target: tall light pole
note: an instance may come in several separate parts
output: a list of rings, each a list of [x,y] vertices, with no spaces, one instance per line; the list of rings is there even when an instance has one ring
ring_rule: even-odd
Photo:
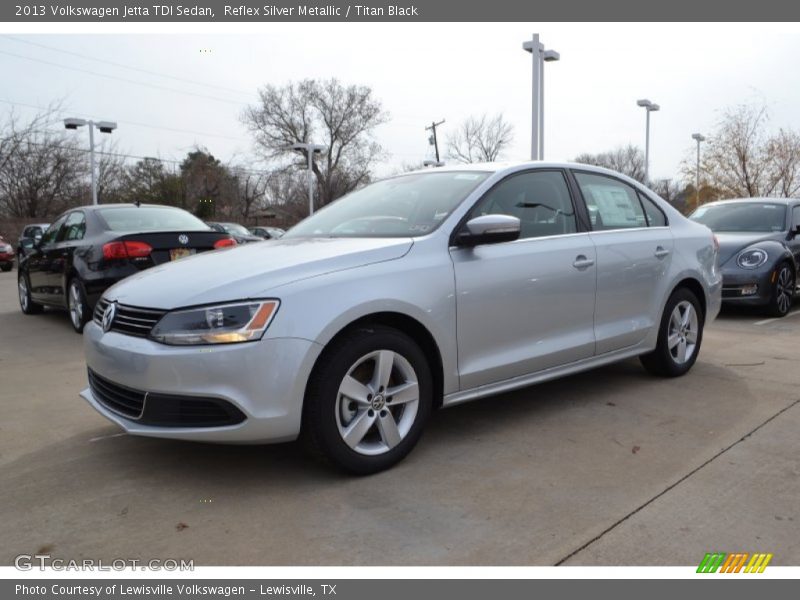
[[[660,110],[660,105],[654,103],[647,99],[637,100],[637,105],[646,109],[646,133],[645,156],[645,167],[644,182],[646,185],[649,181],[649,149],[650,127],[650,113]]]
[[[313,162],[313,158],[315,154],[319,154],[327,148],[321,145],[310,143],[296,143],[291,146],[291,149],[303,153],[307,158],[308,182],[309,216],[314,214],[314,185]]]
[[[699,133],[694,133],[691,137],[695,140],[697,144],[696,163],[696,206],[699,206],[700,194],[700,146],[701,142],[705,141],[706,137]]]
[[[553,50],[546,50],[544,46],[539,40],[539,34],[533,34],[532,40],[523,43],[523,49],[532,54],[532,125],[531,160],[538,160],[543,159],[544,153],[544,62],[552,62],[560,60],[560,54]]]
[[[89,129],[90,149],[90,163],[91,177],[92,199],[94,205],[98,205],[95,159],[94,131],[95,127],[100,130],[100,132],[109,134],[118,127],[116,122],[104,121],[95,122],[92,120],[88,120],[77,118],[66,118],[64,124],[66,129],[76,130],[80,127],[88,125]]]

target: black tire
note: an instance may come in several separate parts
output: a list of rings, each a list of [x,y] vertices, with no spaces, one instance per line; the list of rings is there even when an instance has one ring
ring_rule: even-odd
[[[0,270],[1,268],[3,272],[8,272],[12,270],[13,264],[14,263],[5,263],[1,265],[0,266]]]
[[[88,321],[90,316],[89,308],[87,304],[86,296],[84,286],[78,277],[74,277],[68,282],[65,300],[69,318],[71,324],[76,333],[82,333],[85,325]],[[78,304],[73,311],[73,288],[74,288]]]
[[[664,377],[673,377],[682,376],[690,370],[698,357],[702,341],[704,325],[704,317],[699,300],[693,292],[686,288],[678,288],[672,293],[665,306],[659,326],[657,346],[654,351],[640,356],[640,361],[646,370],[651,374]],[[685,302],[691,306],[696,316],[696,333],[694,337],[695,341],[690,355],[682,362],[672,353],[678,353],[677,347],[670,347],[670,335],[672,324],[673,313],[679,305],[686,306]],[[684,336],[684,346],[688,347],[685,340],[691,337],[690,333]],[[682,333],[676,333],[680,339]]]
[[[767,307],[767,314],[774,317],[783,317],[787,315],[791,309],[795,286],[795,274],[791,266],[788,262],[783,262],[776,267],[775,276],[775,281],[772,285],[771,297]]]
[[[410,337],[393,328],[377,325],[361,327],[338,336],[321,355],[309,380],[305,397],[301,437],[311,453],[348,472],[359,475],[372,474],[389,468],[404,458],[418,442],[430,414],[433,401],[433,379],[424,353]],[[404,360],[393,358],[391,385],[387,384],[387,391],[398,384],[400,377],[397,364],[410,366],[416,376],[418,395],[416,413],[408,412],[410,427],[400,442],[376,455],[365,455],[346,443],[340,430],[341,420],[340,412],[346,402],[354,413],[353,423],[359,414],[369,413],[375,420],[364,440],[373,435],[379,444],[384,444],[383,432],[378,426],[378,420],[388,411],[391,418],[402,421],[407,405],[389,405],[393,398],[386,393],[386,404],[375,414],[370,404],[358,406],[356,402],[345,400],[346,396],[338,394],[340,386],[356,364],[377,369],[377,360],[372,365],[360,361],[370,354],[386,350],[393,352]],[[370,401],[384,398],[380,392],[369,396]]]
[[[43,310],[43,306],[33,301],[30,292],[30,282],[26,273],[19,273],[18,278],[19,297],[20,307],[23,313],[27,315],[40,314]],[[25,286],[24,293],[21,287],[21,283],[24,282]]]

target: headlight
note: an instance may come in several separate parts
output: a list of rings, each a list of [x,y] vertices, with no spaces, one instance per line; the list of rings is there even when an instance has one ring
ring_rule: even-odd
[[[753,248],[755,249],[746,250],[739,254],[737,258],[737,263],[741,268],[748,269],[755,269],[765,264],[768,258],[767,252],[759,248]]]
[[[279,304],[279,300],[267,300],[224,304],[171,312],[167,314],[156,324],[150,335],[154,340],[167,344],[178,345],[223,344],[260,340],[277,311]]]

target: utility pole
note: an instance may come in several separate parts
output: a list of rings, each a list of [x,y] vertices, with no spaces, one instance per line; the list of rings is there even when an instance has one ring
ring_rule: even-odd
[[[523,49],[532,54],[532,97],[531,160],[543,160],[544,156],[544,62],[554,62],[560,60],[560,54],[553,50],[547,50],[539,40],[539,33],[533,35],[531,40],[523,43]]]
[[[706,137],[699,133],[694,133],[691,137],[695,140],[697,144],[696,155],[696,207],[700,205],[700,146],[701,142],[705,141]]]
[[[314,155],[321,153],[327,149],[325,146],[311,143],[295,143],[287,149],[299,152],[304,155],[307,161],[309,215],[313,215],[314,211],[314,186],[315,182],[314,178],[313,167]]]
[[[436,128],[441,125],[445,123],[445,119],[440,120],[442,121],[436,122],[432,122],[431,125],[425,128],[426,132],[428,130],[432,131],[432,135],[429,139],[429,143],[435,147],[435,151],[436,163],[440,163],[440,157],[439,153],[437,133]]]
[[[80,127],[88,125],[89,131],[90,149],[91,188],[93,205],[98,205],[96,167],[95,162],[95,153],[94,130],[96,128],[102,132],[109,134],[118,127],[116,122],[104,121],[94,122],[96,121],[77,118],[66,118],[64,121],[65,129],[76,130]]]

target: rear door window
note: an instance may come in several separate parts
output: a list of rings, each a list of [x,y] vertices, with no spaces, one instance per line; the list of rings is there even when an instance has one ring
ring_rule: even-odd
[[[631,186],[611,177],[592,173],[575,172],[575,177],[585,201],[589,213],[590,221],[594,230],[610,230],[647,227],[647,219],[635,189]]]

